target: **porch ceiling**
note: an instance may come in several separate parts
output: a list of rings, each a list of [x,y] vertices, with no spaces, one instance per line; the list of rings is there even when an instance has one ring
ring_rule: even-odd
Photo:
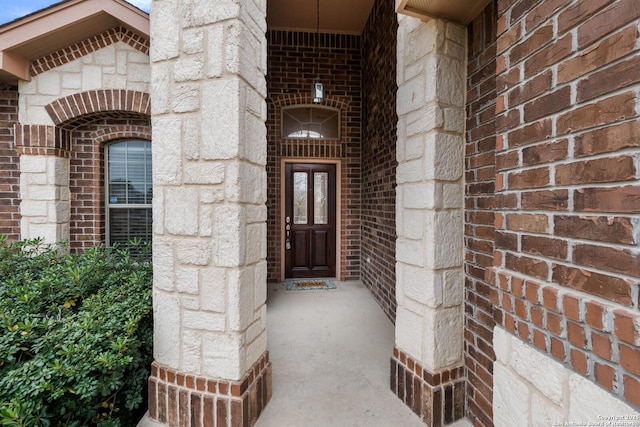
[[[66,0],[58,3],[27,16],[0,26],[0,81],[15,83],[18,79],[30,80],[29,69],[30,61],[117,26],[121,25],[142,36],[149,38],[149,16],[141,10],[122,0]]]
[[[320,0],[320,32],[360,35],[369,16],[374,0]],[[270,29],[305,31],[316,32],[316,0],[267,0],[267,24]]]
[[[423,19],[440,18],[466,25],[492,0],[395,0],[396,9],[398,13],[406,14]],[[332,33],[361,34],[370,13],[374,0],[320,0],[320,31]],[[316,0],[267,0],[267,24],[270,29],[281,29],[301,31],[316,31]]]

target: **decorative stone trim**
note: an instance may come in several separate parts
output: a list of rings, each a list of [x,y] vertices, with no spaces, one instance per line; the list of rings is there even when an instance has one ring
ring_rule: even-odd
[[[237,426],[252,427],[271,398],[272,380],[272,366],[269,361],[268,352],[265,352],[244,377],[239,381],[218,380],[180,372],[154,362],[148,385],[149,389],[149,417],[153,420],[170,425],[187,425],[197,427],[233,427]]]
[[[464,417],[465,387],[464,366],[443,370],[437,373],[433,373],[428,371],[412,358],[396,347],[391,358],[391,390],[429,426],[437,427],[449,424]]]
[[[136,114],[148,118],[151,113],[150,98],[148,93],[128,90],[108,89],[106,90],[95,90],[82,92],[61,98],[45,106],[46,110],[55,124],[65,128],[70,129],[93,121],[98,114],[103,118],[130,118]]]
[[[14,127],[16,148],[19,155],[48,155],[60,157],[69,157],[71,144],[71,136],[69,132],[63,129],[54,126],[44,125],[40,125],[16,124]]]
[[[112,44],[121,41],[129,45],[144,54],[148,55],[150,44],[149,40],[123,27],[115,27],[102,33],[89,38],[32,61],[30,69],[30,74],[32,77],[67,63]]]

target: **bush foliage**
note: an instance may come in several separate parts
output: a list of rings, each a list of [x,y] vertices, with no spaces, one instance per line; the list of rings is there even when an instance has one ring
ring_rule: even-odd
[[[152,356],[152,267],[147,257],[130,255],[142,252],[115,248],[97,247],[80,254],[69,254],[35,240],[10,243],[0,235],[0,426],[135,426],[146,408],[146,387]]]

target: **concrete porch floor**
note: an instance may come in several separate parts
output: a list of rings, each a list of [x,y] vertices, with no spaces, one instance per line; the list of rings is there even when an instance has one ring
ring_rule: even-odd
[[[419,418],[390,391],[389,381],[390,359],[394,343],[394,327],[361,282],[336,282],[338,289],[329,291],[285,291],[283,284],[268,285],[267,317],[270,358],[273,365],[272,398],[254,427],[425,427]],[[163,427],[145,416],[137,427]],[[450,427],[471,427],[471,423],[463,418]]]
[[[271,400],[257,422],[256,427],[357,426],[367,427],[382,426],[424,426],[417,416],[392,393],[389,385],[390,359],[394,343],[394,327],[361,282],[336,282],[338,290],[320,291],[286,291],[283,284],[269,285],[267,312],[268,347],[273,368],[273,391]]]

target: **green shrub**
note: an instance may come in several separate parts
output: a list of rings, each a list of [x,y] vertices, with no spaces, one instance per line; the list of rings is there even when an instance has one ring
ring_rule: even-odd
[[[152,356],[152,267],[147,256],[135,256],[127,249],[97,247],[80,254],[66,254],[37,240],[10,243],[0,235],[0,426],[134,426],[146,410],[146,387]]]

